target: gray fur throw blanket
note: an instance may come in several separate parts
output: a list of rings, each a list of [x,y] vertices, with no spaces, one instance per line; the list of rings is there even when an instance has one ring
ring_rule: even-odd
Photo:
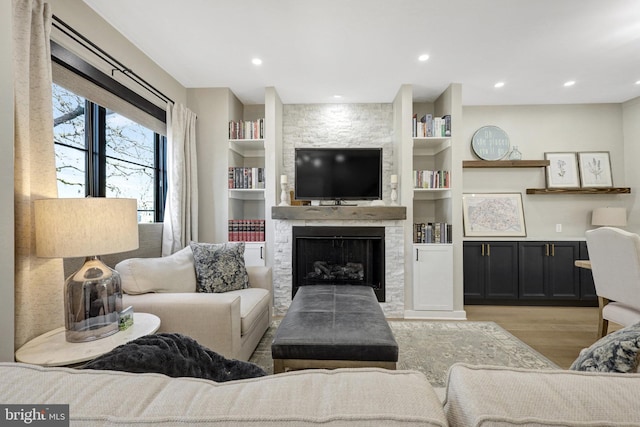
[[[137,373],[158,373],[173,377],[190,377],[201,378],[219,382],[258,377],[267,375],[263,369],[253,363],[225,358],[221,355],[201,345],[193,339],[187,336],[175,333],[162,333],[144,336],[120,346],[86,364],[83,368],[88,369],[113,370]]]

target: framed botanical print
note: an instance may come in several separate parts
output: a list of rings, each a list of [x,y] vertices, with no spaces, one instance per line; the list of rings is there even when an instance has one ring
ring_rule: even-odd
[[[509,236],[526,236],[523,206],[521,193],[476,193],[474,194],[463,194],[463,212],[464,232],[465,236],[475,236],[479,237],[488,236],[504,237]]]
[[[613,185],[611,166],[610,159],[610,155],[608,151],[594,151],[592,152],[579,152],[578,155],[581,183],[581,187],[612,187]]]
[[[545,160],[549,160],[550,164],[546,168],[546,184],[547,188],[576,188],[580,187],[579,172],[577,158],[575,152],[544,152]]]

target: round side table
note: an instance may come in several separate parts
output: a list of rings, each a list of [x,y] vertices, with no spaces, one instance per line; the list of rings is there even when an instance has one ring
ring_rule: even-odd
[[[80,343],[70,343],[65,340],[65,328],[61,327],[41,335],[28,342],[15,352],[15,357],[17,362],[33,364],[49,367],[75,365],[91,360],[110,351],[116,347],[143,336],[154,333],[160,328],[160,320],[157,316],[147,313],[134,313],[134,324],[127,329],[98,340]]]

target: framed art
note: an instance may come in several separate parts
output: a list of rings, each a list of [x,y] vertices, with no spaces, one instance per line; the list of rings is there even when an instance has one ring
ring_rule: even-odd
[[[476,193],[474,194],[463,194],[463,211],[464,235],[470,237],[515,237],[526,236],[523,206],[521,193]]]
[[[545,160],[549,160],[550,164],[546,168],[546,188],[576,188],[580,187],[579,173],[577,157],[575,152],[545,152],[544,154]]]
[[[578,152],[578,158],[581,182],[582,187],[613,187],[612,174],[610,160],[610,156],[608,151],[596,151],[592,152]]]

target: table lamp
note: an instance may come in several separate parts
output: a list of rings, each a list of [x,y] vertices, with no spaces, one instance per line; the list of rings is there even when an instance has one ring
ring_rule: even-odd
[[[621,207],[604,207],[594,209],[592,213],[592,225],[599,226],[611,226],[618,227],[627,225],[626,209]]]
[[[92,197],[79,199],[75,198],[43,199],[34,201],[36,244],[36,254],[41,257],[55,258],[86,257],[83,266],[67,278],[64,285],[65,337],[67,342],[84,342],[96,340],[116,333],[119,329],[119,314],[122,309],[122,299],[121,280],[119,274],[101,261],[100,255],[123,252],[138,248],[137,200],[131,199]]]

